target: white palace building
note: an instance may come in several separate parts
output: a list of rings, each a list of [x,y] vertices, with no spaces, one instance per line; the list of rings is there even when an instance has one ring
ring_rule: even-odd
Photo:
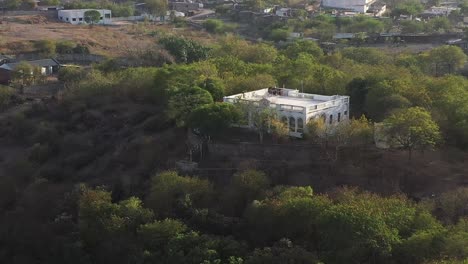
[[[304,134],[307,122],[316,118],[322,118],[327,125],[334,125],[349,119],[349,96],[342,96],[338,95],[328,96],[314,94],[302,93],[297,90],[281,88],[266,88],[258,90],[224,97],[224,102],[231,103],[246,102],[251,103],[255,108],[269,107],[276,110],[278,117],[284,122],[289,124],[290,136],[301,138]],[[253,127],[252,121],[249,119],[249,127]]]

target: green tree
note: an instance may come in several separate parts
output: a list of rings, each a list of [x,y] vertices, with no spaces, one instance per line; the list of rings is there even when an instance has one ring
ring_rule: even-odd
[[[84,21],[89,24],[93,25],[94,24],[98,24],[100,21],[101,15],[99,11],[95,10],[89,10],[84,13]]]
[[[13,71],[12,76],[12,83],[18,86],[22,87],[26,85],[31,85],[35,83],[41,76],[41,71],[40,67],[30,64],[26,62],[20,62],[15,68]]]
[[[251,203],[254,199],[262,198],[264,191],[266,191],[270,184],[270,180],[263,172],[254,170],[247,170],[242,172],[236,173],[232,178],[231,183],[225,193],[222,205],[225,207],[225,211],[229,212],[229,215],[240,216],[250,202]]]
[[[433,148],[441,139],[441,137],[438,125],[433,121],[429,112],[419,107],[413,107],[403,110],[399,110],[383,121],[386,127],[388,137],[399,147],[408,151],[408,157],[410,160],[413,149],[418,149]]]
[[[392,11],[392,16],[409,15],[410,15],[414,16],[420,14],[424,9],[424,8],[420,1],[416,0],[407,0],[399,3],[398,3]]]
[[[4,7],[10,10],[14,10],[18,8],[19,6],[20,8],[21,2],[20,0],[6,0],[2,3],[4,3]]]
[[[175,171],[167,171],[157,174],[151,178],[151,185],[150,193],[147,199],[148,206],[153,209],[158,216],[171,216],[193,207],[196,208],[202,208],[209,204],[212,193],[212,186],[208,181],[197,178],[179,176]]]
[[[205,28],[208,32],[213,33],[223,33],[224,31],[224,24],[221,20],[215,19],[208,19],[203,22],[204,29]]]
[[[143,208],[140,199],[133,197],[122,201],[117,204],[111,202],[111,193],[100,189],[93,190],[85,188],[82,192],[79,201],[79,215],[78,222],[80,233],[84,248],[90,254],[93,261],[99,263],[107,261],[111,261],[114,263],[125,263],[130,261],[139,254],[136,246],[136,239],[135,235],[138,227],[152,220],[154,214],[149,210]]]
[[[210,93],[213,98],[214,101],[222,101],[225,94],[225,89],[223,80],[222,80],[218,78],[207,78],[202,82],[198,84],[198,86],[205,90],[206,90]]]
[[[76,46],[76,43],[75,43],[71,41],[65,40],[63,41],[59,41],[54,44],[56,45],[55,49],[58,54],[70,54],[74,53],[73,50]]]
[[[201,133],[206,135],[215,136],[223,134],[231,125],[236,123],[239,121],[241,114],[239,110],[234,105],[227,103],[215,103],[213,104],[205,105],[195,109],[190,115],[189,124],[192,128],[196,128],[200,130]]]
[[[0,85],[0,108],[4,108],[4,107],[8,106],[11,101],[14,91],[11,87]]]
[[[190,63],[202,60],[207,59],[209,54],[208,53],[210,49],[192,40],[188,40],[182,37],[168,36],[169,37],[164,37],[159,40],[160,44],[175,57],[178,62]]]
[[[209,104],[213,104],[213,100],[209,92],[197,87],[182,89],[176,92],[170,97],[169,102],[168,116],[176,121],[177,126],[185,126],[188,119],[189,115],[192,111],[198,107]]]
[[[436,71],[436,75],[440,75],[444,73],[452,73],[459,69],[459,68],[463,67],[467,59],[467,55],[458,47],[454,46],[446,46],[448,45],[439,47],[433,49],[428,52],[427,63],[435,66]],[[445,67],[446,71],[443,70]]]
[[[44,56],[51,56],[55,55],[56,49],[56,44],[54,41],[50,40],[41,40],[34,42],[34,46],[38,52],[42,54]]]
[[[285,51],[284,49],[284,53],[288,58],[292,59],[297,58],[300,53],[307,53],[311,55],[316,58],[323,56],[323,51],[316,42],[312,41],[304,40],[298,40],[294,42],[291,42],[293,43],[287,45]]]
[[[270,34],[270,39],[276,42],[282,41],[286,41],[288,38],[291,31],[290,29],[276,28],[278,29],[273,29]]]
[[[165,16],[168,8],[168,4],[167,0],[145,0],[144,3],[145,1],[146,6],[152,15],[157,16]]]

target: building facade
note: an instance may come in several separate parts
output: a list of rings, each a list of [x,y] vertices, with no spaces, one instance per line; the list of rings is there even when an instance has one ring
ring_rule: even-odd
[[[96,24],[111,24],[112,22],[111,10],[101,9],[74,9],[70,10],[59,10],[58,13],[58,19],[63,22],[70,23],[75,25],[80,24],[86,24],[85,17],[85,12],[93,10],[97,11],[101,14],[99,22]]]
[[[273,109],[281,120],[288,125],[290,132],[290,136],[301,138],[306,131],[306,125],[309,121],[320,118],[329,126],[337,124],[349,120],[349,96],[344,96],[336,95],[330,96],[302,93],[297,90],[281,88],[267,88],[258,90],[224,97],[223,101],[229,103],[246,103],[252,105],[252,109],[267,108]],[[249,114],[248,127],[254,127]]]
[[[60,64],[57,60],[53,59],[41,59],[43,60],[27,61],[22,61],[29,64],[32,66],[39,68],[42,75],[46,76],[58,73],[58,71],[60,68]],[[7,84],[11,81],[13,72],[16,70],[17,66],[21,64],[21,62],[17,62],[15,63],[7,63],[0,65],[0,84]],[[33,74],[32,72],[29,74]]]
[[[349,10],[353,10],[360,13],[366,13],[372,3],[376,1],[377,0],[322,0],[322,6],[324,7],[333,8],[337,8]]]

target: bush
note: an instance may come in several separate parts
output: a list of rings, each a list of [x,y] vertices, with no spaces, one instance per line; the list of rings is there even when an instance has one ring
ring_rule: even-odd
[[[46,162],[51,156],[52,153],[53,155],[53,151],[52,148],[47,144],[43,144],[37,143],[33,145],[34,146],[30,149],[29,158],[30,160],[35,162],[42,163]]]
[[[12,97],[14,93],[14,91],[12,88],[5,86],[0,85],[0,109],[7,107],[11,102]]]
[[[215,19],[207,19],[203,24],[204,27],[208,32],[213,33],[223,33],[224,31],[224,25],[223,21]]]
[[[151,178],[151,190],[148,199],[148,204],[159,216],[166,216],[173,215],[175,210],[181,206],[186,207],[204,208],[211,199],[212,187],[209,181],[196,178],[184,177],[178,175],[177,172],[171,171],[166,171]]]
[[[50,56],[55,54],[56,50],[56,45],[54,41],[50,40],[41,40],[34,42],[34,46],[38,52],[44,55],[45,56]]]
[[[65,40],[64,41],[60,41],[56,42],[56,52],[59,54],[72,54],[74,49],[76,46],[76,44],[71,41]]]
[[[271,31],[270,35],[270,39],[271,39],[276,42],[282,41],[286,41],[288,39],[290,32],[290,30],[288,29],[275,29]]]

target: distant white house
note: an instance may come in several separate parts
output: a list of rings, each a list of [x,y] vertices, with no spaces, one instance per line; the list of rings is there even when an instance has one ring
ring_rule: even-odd
[[[97,24],[112,24],[111,10],[101,9],[72,9],[70,10],[59,10],[58,13],[58,19],[64,22],[70,23],[75,25],[80,24],[86,24],[85,17],[84,19],[85,12],[93,10],[97,11],[101,14],[100,19],[100,20]]]
[[[266,88],[258,90],[229,96],[224,97],[224,102],[231,103],[247,103],[252,105],[253,109],[264,108],[269,108],[274,109],[281,120],[288,125],[290,132],[290,136],[301,138],[306,131],[306,125],[309,121],[320,118],[324,121],[326,125],[335,125],[341,122],[346,122],[349,118],[349,96],[344,96],[336,95],[330,96],[302,93],[297,90],[281,88]],[[253,127],[250,113],[247,127]]]

